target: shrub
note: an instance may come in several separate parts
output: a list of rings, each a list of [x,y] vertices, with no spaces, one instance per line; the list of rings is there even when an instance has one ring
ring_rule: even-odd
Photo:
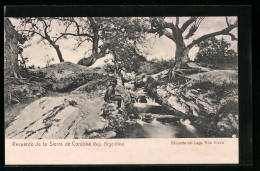
[[[214,37],[204,40],[196,46],[200,47],[199,48],[199,51],[194,61],[202,64],[208,67],[217,68],[233,67],[237,68],[238,60],[238,56],[236,52],[232,49],[230,49],[231,45],[232,44],[228,43],[224,38],[218,40]]]

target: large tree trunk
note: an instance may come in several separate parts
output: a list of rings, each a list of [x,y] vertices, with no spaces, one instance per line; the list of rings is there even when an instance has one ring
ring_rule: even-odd
[[[4,21],[4,62],[4,72],[5,78],[8,77],[16,77],[16,78],[20,77],[20,73],[18,63],[18,55],[19,51],[18,44],[18,34],[11,22],[8,18],[5,18]]]
[[[51,45],[53,46],[56,51],[57,54],[60,61],[60,62],[64,62],[64,60],[62,56],[62,54],[58,45],[52,43]]]
[[[175,60],[173,64],[172,69],[171,67],[168,74],[169,78],[170,82],[171,80],[172,82],[176,75],[176,72],[175,71],[181,68],[184,68],[185,67],[187,62],[189,61],[189,58],[188,54],[190,49],[186,47],[184,42],[182,38],[181,40],[177,41],[176,42]]]
[[[98,29],[95,34],[94,32],[93,42],[92,47],[92,55],[97,55],[98,53],[98,44],[99,40]]]

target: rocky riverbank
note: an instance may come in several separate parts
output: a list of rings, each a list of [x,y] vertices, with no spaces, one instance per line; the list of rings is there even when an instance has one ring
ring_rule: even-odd
[[[202,130],[208,137],[225,137],[238,136],[238,78],[237,71],[229,70],[216,70],[187,75],[183,78],[179,78],[178,82],[165,84],[161,84],[160,79],[149,78],[146,88],[150,95],[154,97],[159,103],[174,111],[174,114],[186,119],[190,119],[194,125]]]
[[[198,129],[200,133],[207,137],[238,137],[238,80],[237,71],[231,70],[206,70],[203,68],[194,73],[194,69],[190,69],[186,71],[182,71],[183,75],[170,83],[166,81],[167,71],[163,71],[159,73],[149,76],[137,76],[138,80],[134,83],[126,82],[127,87],[119,84],[116,87],[116,93],[121,95],[124,100],[121,110],[117,110],[117,103],[105,103],[103,99],[106,90],[109,85],[110,80],[114,78],[107,75],[94,69],[87,69],[83,66],[79,66],[69,63],[61,63],[51,67],[31,71],[33,76],[30,80],[37,78],[48,80],[36,83],[43,89],[36,88],[37,92],[27,91],[35,94],[34,101],[28,105],[24,105],[18,110],[6,110],[6,138],[26,138],[39,139],[50,138],[54,139],[77,138],[83,139],[94,138],[112,138],[117,136],[117,132],[121,133],[127,130],[129,125],[142,123],[141,119],[146,122],[150,121],[154,119],[163,123],[173,122],[172,125],[183,123],[184,125],[188,123],[185,127],[191,127],[190,123]],[[151,103],[158,107],[149,110],[154,113],[149,113],[147,106],[151,107]],[[155,102],[148,103],[148,98],[154,98],[158,104],[154,104]],[[65,94],[58,93],[51,96],[49,92],[64,92],[68,92]],[[138,108],[137,104],[146,107],[143,109]],[[189,135],[197,138],[200,134],[195,135]],[[37,96],[38,91],[43,91]],[[140,86],[139,90],[134,86]],[[27,85],[28,89],[33,88]],[[184,134],[179,137],[186,137]],[[191,133],[185,131],[187,135]]]

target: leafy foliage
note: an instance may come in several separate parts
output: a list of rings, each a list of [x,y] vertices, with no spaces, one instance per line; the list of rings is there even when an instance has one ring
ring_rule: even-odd
[[[147,25],[142,18],[138,18],[134,17],[133,18],[125,17],[108,17],[104,18],[102,17],[100,18],[94,18],[94,19],[98,26],[99,32],[98,32],[100,40],[99,47],[101,52],[103,47],[107,47],[106,52],[112,54],[114,58],[113,59],[114,66],[110,66],[109,68],[119,71],[124,67],[128,71],[137,71],[141,62],[146,60],[143,54],[139,50],[137,46],[141,44],[143,45],[145,40],[145,29]]]
[[[229,43],[225,40],[223,38],[218,40],[214,37],[207,39],[204,41],[200,42],[197,46],[199,47],[199,51],[196,57],[195,56],[195,61],[214,68],[217,68],[228,65],[237,65],[237,59],[238,57],[236,52],[232,49],[230,49],[231,44]]]
[[[145,38],[144,27],[145,29],[145,24],[142,19],[138,18],[118,17],[114,18],[103,18],[103,20],[107,26],[102,30],[101,40],[103,40],[103,42],[109,42],[110,46],[109,48],[109,52],[113,54],[114,58],[114,62],[118,64],[117,69],[120,70],[123,66],[128,71],[136,71],[139,67],[141,61],[145,61],[146,60],[142,53],[138,50],[137,45],[140,44],[144,43]]]

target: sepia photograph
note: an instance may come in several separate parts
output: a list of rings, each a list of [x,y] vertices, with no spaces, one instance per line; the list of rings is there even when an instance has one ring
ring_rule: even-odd
[[[184,138],[239,138],[238,87],[238,17],[234,16],[170,16],[168,17],[8,17],[4,18],[4,97],[5,139],[121,139]]]

